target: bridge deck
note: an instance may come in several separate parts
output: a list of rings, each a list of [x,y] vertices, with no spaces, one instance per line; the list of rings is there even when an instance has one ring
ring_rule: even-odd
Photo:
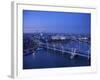
[[[74,49],[72,52],[70,48],[70,50],[66,49],[59,48],[55,47],[51,46],[53,47],[49,46],[46,45],[48,44],[43,43],[42,42],[41,47],[55,51],[58,51],[63,53],[67,53],[73,55],[77,55],[85,57],[90,58],[90,54],[89,53],[85,54],[78,51],[74,51]]]

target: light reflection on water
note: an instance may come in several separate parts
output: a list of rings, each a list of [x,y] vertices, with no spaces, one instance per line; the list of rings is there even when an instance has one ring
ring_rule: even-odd
[[[76,56],[72,59],[70,59],[70,57],[71,55],[67,53],[60,52],[48,50],[43,48],[40,49],[33,53],[34,52],[30,52],[28,55],[24,56],[23,57],[23,69],[34,69],[38,68],[36,69],[41,68],[50,68],[65,67],[71,67],[86,66],[90,66],[91,64],[91,59],[89,59],[85,57],[80,56]],[[82,52],[83,54],[87,54],[89,49],[90,49],[90,45],[86,43],[75,41],[70,41],[72,42],[64,43],[60,43],[62,44],[56,43],[49,43],[50,45],[55,44],[58,48],[62,46],[67,49],[75,48],[79,50],[78,51]],[[22,53],[25,54],[27,53]]]
[[[87,58],[83,57],[77,56],[73,59],[70,59],[70,55],[68,54],[64,55],[58,52],[52,51],[41,49],[41,50],[36,52],[35,54],[31,54],[26,56],[24,56],[23,61],[23,68],[26,69],[42,68],[47,68],[62,67],[67,67],[82,66],[89,66],[90,64],[90,62]]]

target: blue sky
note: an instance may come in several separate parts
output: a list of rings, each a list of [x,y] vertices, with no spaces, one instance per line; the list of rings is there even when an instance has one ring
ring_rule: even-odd
[[[33,33],[37,31],[40,32],[49,32],[64,33],[69,33],[80,34],[84,34],[82,33],[88,34],[90,33],[91,19],[91,14],[87,13],[79,13],[71,12],[73,13],[69,12],[58,12],[42,11],[37,11],[27,10],[23,10],[23,27],[24,33]]]

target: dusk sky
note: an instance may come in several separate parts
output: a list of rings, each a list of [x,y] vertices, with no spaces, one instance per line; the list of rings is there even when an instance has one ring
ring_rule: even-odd
[[[64,33],[71,33],[80,34],[84,34],[82,33],[88,34],[90,33],[91,21],[91,14],[87,13],[78,13],[72,12],[74,13],[68,12],[58,12],[42,11],[37,11],[27,10],[23,10],[23,27],[24,33],[33,33],[37,31],[40,32],[49,32]]]

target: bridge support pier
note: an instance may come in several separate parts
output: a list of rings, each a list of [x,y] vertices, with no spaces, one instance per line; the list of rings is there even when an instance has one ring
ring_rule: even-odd
[[[76,54],[76,49],[72,48],[72,52],[70,58],[71,59],[73,59],[77,53]]]

